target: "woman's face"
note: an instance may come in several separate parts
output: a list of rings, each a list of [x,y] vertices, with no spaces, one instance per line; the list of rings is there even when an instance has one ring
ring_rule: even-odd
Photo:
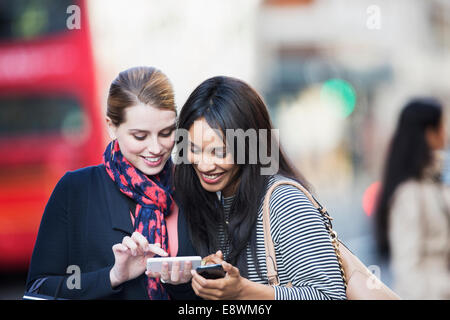
[[[193,123],[189,130],[189,136],[188,159],[193,166],[203,188],[210,192],[215,192],[222,191],[224,196],[230,196],[234,194],[236,190],[236,183],[231,182],[239,167],[234,163],[232,154],[226,152],[226,147],[223,142],[221,133],[211,128],[204,118],[200,118]]]
[[[438,127],[436,128],[429,128],[426,133],[427,137],[426,137],[429,145],[431,149],[436,150],[441,150],[445,148],[447,139],[446,124],[446,119],[444,115],[443,115],[441,119],[441,121]]]
[[[108,130],[112,139],[117,139],[119,144],[120,149],[123,155],[131,164],[142,172],[147,175],[155,175],[160,173],[171,154],[175,142],[176,113],[170,110],[157,108],[147,105],[139,104],[125,109],[125,121],[116,127],[109,118],[107,118]]]

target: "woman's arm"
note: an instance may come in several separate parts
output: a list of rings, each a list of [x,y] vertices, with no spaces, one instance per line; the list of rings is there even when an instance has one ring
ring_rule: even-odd
[[[80,269],[79,289],[77,287],[76,274],[73,270],[68,269],[69,265],[68,216],[67,208],[68,198],[70,194],[70,185],[71,181],[69,172],[57,184],[46,206],[41,222],[37,238],[33,252],[26,285],[27,291],[35,281],[43,278],[47,278],[40,288],[39,293],[50,296],[54,296],[59,285],[60,289],[58,297],[70,299],[95,299],[109,296],[120,291],[120,286],[115,290],[111,287],[110,272],[112,265],[96,271],[85,273]]]

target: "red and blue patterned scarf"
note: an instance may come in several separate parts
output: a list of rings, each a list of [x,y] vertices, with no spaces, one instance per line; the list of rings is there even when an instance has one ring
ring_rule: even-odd
[[[173,166],[171,159],[167,161],[163,169],[158,175],[150,176],[146,175],[136,168],[122,155],[117,140],[113,140],[106,148],[103,159],[107,173],[116,184],[122,193],[133,199],[136,203],[135,220],[134,226],[136,230],[146,237],[149,243],[160,243],[162,249],[169,253],[168,238],[168,232],[165,217],[170,213],[174,206],[174,202],[172,197],[173,189],[171,181]],[[150,300],[167,300],[168,296],[159,279],[149,278],[147,289]]]

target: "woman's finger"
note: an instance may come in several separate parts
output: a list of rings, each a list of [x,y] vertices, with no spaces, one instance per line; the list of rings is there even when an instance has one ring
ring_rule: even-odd
[[[216,253],[212,254],[211,254],[203,259],[205,265],[212,264],[221,264],[223,260],[223,254],[221,250],[218,250]]]
[[[176,261],[172,263],[172,268],[170,273],[171,275],[171,282],[175,283],[179,282],[180,278],[180,262],[178,261]]]
[[[136,243],[128,236],[127,236],[123,238],[122,244],[130,249],[133,256],[136,256],[137,254],[137,250],[138,248]]]
[[[184,266],[182,273],[183,282],[187,282],[191,277],[192,262],[190,261],[185,261]]]
[[[160,277],[163,281],[168,282],[170,278],[169,273],[169,264],[167,262],[163,262],[162,265],[160,274],[162,275]]]
[[[147,277],[152,278],[161,278],[161,274],[158,272],[152,272],[151,270],[147,270],[145,273]]]
[[[196,295],[201,296],[203,287],[199,282],[197,277],[193,276],[192,279],[191,285],[194,290],[194,293],[195,291]]]
[[[112,248],[113,252],[126,252],[128,249],[128,247],[127,247],[121,243],[117,243],[119,244],[115,244]]]
[[[219,299],[222,295],[222,291],[217,289],[206,288],[206,287],[202,285],[198,278],[193,277],[192,280],[192,286],[197,295],[201,297],[206,299],[215,300]]]
[[[228,263],[224,261],[223,263],[222,261],[222,266],[225,272],[227,272],[229,276],[235,277],[239,277],[240,275],[239,269]]]
[[[223,258],[222,260],[221,258],[217,256],[213,256],[212,258],[211,256],[210,262],[211,260],[211,264],[221,264],[223,262]]]
[[[216,286],[216,281],[218,280],[210,280],[206,279],[200,275],[194,270],[191,270],[192,277],[192,281],[196,281],[201,287],[206,288],[215,288]]]
[[[151,252],[152,255],[159,255],[164,257],[169,255],[168,254],[168,253],[162,249],[161,249],[159,244],[150,244],[149,243],[147,252]]]
[[[144,253],[148,251],[148,245],[149,245],[148,241],[145,236],[144,236],[140,233],[136,231],[132,234],[131,239],[138,245],[139,249],[142,253]]]

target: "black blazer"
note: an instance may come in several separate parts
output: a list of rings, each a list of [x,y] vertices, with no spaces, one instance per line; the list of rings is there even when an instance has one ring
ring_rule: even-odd
[[[122,194],[106,172],[103,164],[66,173],[57,184],[48,202],[44,212],[33,252],[26,285],[28,290],[37,279],[47,278],[40,288],[39,294],[53,296],[60,285],[58,297],[70,299],[148,299],[146,288],[146,275],[144,274],[115,288],[111,287],[109,274],[114,262],[114,255],[111,247],[117,243],[121,243],[124,236],[130,236],[134,231],[130,215],[130,210],[136,204],[129,198]],[[184,216],[180,209],[178,219],[178,256],[197,255],[190,241]],[[175,286],[165,285],[172,299],[196,299],[189,282],[188,284]],[[70,289],[67,285],[68,277],[74,275],[73,271],[67,270],[70,265],[79,266],[81,274],[80,289]]]

